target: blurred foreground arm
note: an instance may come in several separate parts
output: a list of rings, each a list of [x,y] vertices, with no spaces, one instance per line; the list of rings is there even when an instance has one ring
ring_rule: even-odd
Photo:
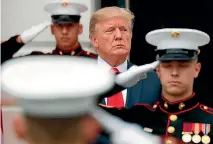
[[[101,100],[106,97],[109,97],[129,87],[133,87],[135,85],[141,80],[145,77],[148,72],[155,70],[155,69],[160,63],[159,61],[155,61],[155,62],[148,64],[147,64],[140,66],[133,66],[128,70],[125,72],[117,74],[115,78],[115,87],[110,91],[101,96],[100,99]]]

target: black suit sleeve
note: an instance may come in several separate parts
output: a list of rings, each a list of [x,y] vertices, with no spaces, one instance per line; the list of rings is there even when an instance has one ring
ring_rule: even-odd
[[[142,127],[147,125],[147,123],[148,125],[153,116],[152,113],[146,104],[142,105],[135,105],[131,108],[130,109],[124,108],[120,109],[104,106],[99,106],[107,112],[113,115],[118,117],[127,122],[134,123],[136,123],[142,126]]]
[[[17,35],[13,37],[12,37],[8,40],[2,43],[1,44],[1,64],[8,60],[12,58],[15,53],[23,46],[24,46],[24,43],[18,43],[16,40],[16,38],[19,36]]]
[[[113,95],[118,93],[124,90],[125,89],[127,89],[123,87],[116,84],[115,85],[110,91],[109,91],[105,93],[99,97],[99,102],[101,102],[101,100],[107,97],[109,97],[113,96]]]

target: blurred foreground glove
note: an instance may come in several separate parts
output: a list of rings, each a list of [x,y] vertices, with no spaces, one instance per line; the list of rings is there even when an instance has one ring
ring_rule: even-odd
[[[30,29],[26,30],[20,35],[22,42],[26,44],[30,42],[39,34],[43,31],[49,26],[50,26],[52,22],[49,20],[50,21],[46,21],[37,25],[32,26]]]
[[[128,125],[127,125],[121,129],[120,128],[120,132],[117,132],[112,135],[111,139],[113,144],[161,144],[160,141],[160,137],[156,136],[146,133],[141,129],[139,125],[134,124],[130,124]]]
[[[121,73],[117,75],[115,80],[116,84],[117,84],[124,87],[131,87],[138,83],[141,79],[145,78],[147,73],[154,70],[160,63],[159,61],[155,61],[155,62],[148,64],[147,64],[140,66],[133,66],[125,72]]]
[[[118,117],[113,115],[108,112],[107,112],[99,107],[94,107],[94,108],[91,113],[91,114],[102,126],[106,133],[110,134],[110,141],[105,141],[114,144],[160,144],[161,138],[150,133],[144,132],[144,131],[141,126],[140,126],[137,124],[127,122]]]

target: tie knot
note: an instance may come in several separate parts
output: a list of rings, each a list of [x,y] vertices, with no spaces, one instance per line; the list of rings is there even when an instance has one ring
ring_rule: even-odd
[[[112,67],[110,71],[112,71],[114,73],[119,73],[120,72],[116,67]]]

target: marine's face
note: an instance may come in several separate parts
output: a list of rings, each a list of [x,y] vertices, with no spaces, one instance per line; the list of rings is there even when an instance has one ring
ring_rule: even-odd
[[[78,41],[78,34],[79,36],[82,32],[82,25],[78,23],[70,23],[66,24],[55,24],[51,26],[51,30],[53,35],[55,36],[56,42],[58,47],[63,49],[66,48],[71,48],[75,46]]]
[[[188,90],[193,88],[193,84],[194,80],[198,75],[201,67],[200,63],[197,63],[197,60],[193,60],[195,61],[187,61],[183,62],[179,61],[161,62],[161,63],[157,69],[157,72],[162,84],[162,87],[163,93],[166,93],[173,96],[177,96],[182,95],[188,91]]]

